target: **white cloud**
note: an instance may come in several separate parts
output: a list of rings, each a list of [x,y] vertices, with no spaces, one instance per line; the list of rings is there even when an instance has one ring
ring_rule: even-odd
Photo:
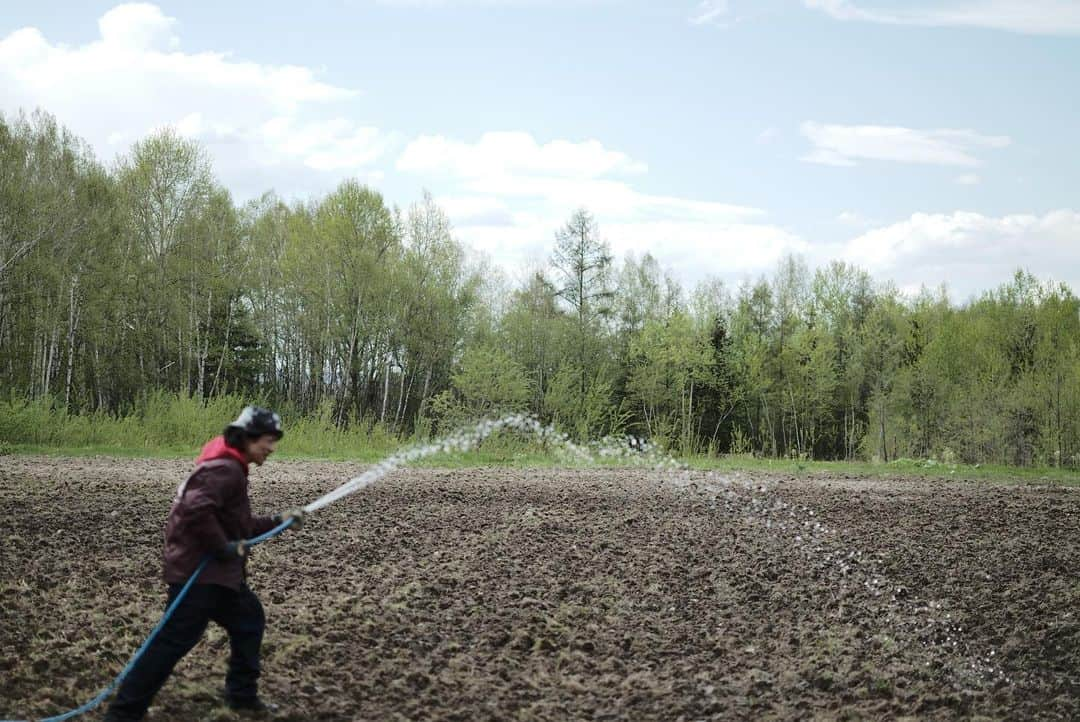
[[[344,118],[335,118],[319,121],[299,122],[287,116],[278,116],[267,121],[258,128],[255,134],[280,157],[301,161],[310,168],[326,171],[347,171],[373,163],[398,142],[396,134],[385,133],[374,127],[361,127]]]
[[[698,25],[715,23],[722,18],[726,17],[729,11],[729,5],[728,0],[701,0],[698,4],[690,20],[692,24]]]
[[[955,178],[954,182],[960,185],[977,185],[982,181],[978,174],[971,173],[961,175]]]
[[[962,211],[946,214],[917,213],[905,221],[869,231],[847,242],[840,253],[844,259],[866,268],[877,277],[895,280],[901,287],[916,288],[922,283],[932,288],[944,282],[962,298],[979,290],[994,287],[1008,280],[1017,268],[1024,268],[1039,276],[1069,283],[1072,288],[1080,287],[1080,211],[1058,210],[1044,215],[1022,214],[994,217]]]
[[[766,144],[771,143],[780,137],[780,130],[774,127],[769,127],[760,132],[756,137],[756,141],[760,144]]]
[[[165,47],[176,47],[179,43],[179,38],[173,34],[173,29],[176,24],[175,18],[165,16],[157,6],[146,3],[130,3],[117,6],[107,12],[99,19],[98,24],[101,37],[104,42],[116,46],[127,46],[137,50]]]
[[[596,141],[555,140],[541,144],[530,134],[522,132],[486,133],[473,143],[434,136],[421,137],[408,145],[398,160],[397,169],[423,176],[425,184],[438,184],[447,191],[436,199],[446,210],[461,237],[510,271],[545,259],[550,250],[555,232],[576,208],[585,207],[595,214],[603,235],[618,256],[630,251],[651,252],[689,282],[714,274],[732,277],[763,272],[771,268],[784,253],[807,251],[807,244],[793,233],[765,222],[762,210],[738,205],[648,193],[638,190],[625,178],[642,179],[647,167],[621,152],[609,149]]]
[[[648,251],[674,271],[688,288],[698,281],[710,276],[732,279],[741,279],[772,271],[783,256],[790,253],[805,254],[812,250],[807,242],[795,234],[773,225],[748,223],[714,223],[698,221],[625,221],[606,224],[602,229],[617,255],[633,252],[639,256]]]
[[[586,204],[596,212],[626,213],[631,211],[652,219],[686,218],[732,220],[761,214],[759,210],[735,205],[638,193],[626,182],[609,176],[641,176],[648,166],[619,151],[610,150],[595,140],[581,141],[554,140],[541,145],[527,132],[486,132],[474,143],[433,136],[422,136],[408,144],[397,161],[398,170],[457,185],[471,193],[503,198],[540,199],[571,208]]]
[[[49,41],[35,28],[21,28],[0,39],[0,109],[6,112],[43,107],[101,151],[123,152],[130,143],[165,124],[210,146],[220,175],[227,184],[256,194],[272,184],[263,176],[253,188],[252,166],[279,171],[278,179],[292,184],[330,170],[359,173],[398,142],[397,136],[341,118],[314,119],[326,110],[355,97],[357,92],[321,81],[312,69],[296,65],[270,65],[246,61],[221,52],[185,53],[180,47],[176,21],[150,3],[120,4],[100,17],[98,39],[75,47]]]
[[[463,226],[480,227],[505,227],[514,225],[515,217],[505,202],[498,198],[490,196],[440,196],[435,199],[437,203],[455,223]]]
[[[874,221],[870,220],[855,212],[846,210],[839,213],[836,217],[836,222],[847,227],[859,229],[868,228],[874,225]]]
[[[1080,4],[1075,0],[948,0],[927,4],[925,0],[917,5],[907,2],[901,8],[884,8],[876,4],[856,3],[849,0],[803,0],[805,7],[823,11],[835,19],[849,21],[862,21],[886,24],[940,27],[968,27],[992,29],[1028,34],[1059,35],[1080,35]]]
[[[934,130],[921,130],[891,126],[857,125],[831,125],[805,121],[801,126],[801,132],[814,146],[813,150],[801,159],[805,161],[836,166],[855,166],[859,160],[872,160],[922,164],[948,165],[974,167],[982,164],[972,153],[976,150],[984,148],[996,149],[1010,145],[1011,139],[1005,136],[986,136],[971,130],[942,129]]]
[[[489,178],[495,176],[519,175],[565,178],[595,178],[611,173],[642,173],[648,169],[644,164],[632,160],[624,153],[607,149],[595,139],[577,143],[557,139],[541,146],[528,132],[487,132],[474,144],[448,139],[442,136],[422,136],[409,143],[397,162],[398,170],[467,178]]]
[[[645,252],[651,253],[688,288],[709,277],[718,277],[733,283],[771,272],[783,256],[790,253],[809,254],[812,250],[807,242],[795,234],[773,225],[746,223],[705,223],[689,221],[650,222],[635,220],[619,220],[597,213],[600,235],[610,246],[615,257],[620,260],[630,251],[640,257]],[[470,246],[485,253],[513,278],[523,269],[543,267],[550,256],[555,233],[568,217],[550,212],[514,213],[509,225],[469,225],[451,214],[457,235]]]

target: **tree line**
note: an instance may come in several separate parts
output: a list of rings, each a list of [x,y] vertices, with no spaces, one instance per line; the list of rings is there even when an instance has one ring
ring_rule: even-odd
[[[591,213],[581,208],[554,236],[548,265],[515,286],[456,240],[448,218],[428,194],[402,211],[374,189],[349,179],[318,200],[287,202],[271,192],[241,205],[215,179],[205,148],[166,129],[146,137],[106,168],[87,145],[42,111],[0,119],[0,394],[13,403],[43,400],[70,413],[139,414],[153,392],[205,400],[228,393],[259,399],[297,414],[327,417],[339,426],[377,425],[404,436],[433,434],[477,416],[527,411],[581,439],[614,433],[646,436],[682,453],[739,453],[819,459],[930,457],[945,461],[1080,466],[1080,301],[1066,285],[1042,282],[1023,271],[969,303],[954,304],[943,287],[908,297],[842,261],[812,271],[798,257],[788,257],[768,276],[730,288],[714,279],[687,290],[650,255],[615,259]]]

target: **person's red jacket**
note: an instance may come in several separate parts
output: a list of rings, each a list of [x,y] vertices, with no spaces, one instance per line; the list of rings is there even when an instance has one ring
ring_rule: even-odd
[[[268,531],[276,525],[271,517],[252,517],[248,492],[248,465],[242,452],[227,446],[220,436],[205,445],[197,461],[198,467],[179,488],[166,522],[164,556],[164,579],[169,584],[185,583],[206,555],[213,557],[195,583],[216,584],[239,590],[244,582],[246,557],[226,560],[215,558],[228,542],[252,538]]]

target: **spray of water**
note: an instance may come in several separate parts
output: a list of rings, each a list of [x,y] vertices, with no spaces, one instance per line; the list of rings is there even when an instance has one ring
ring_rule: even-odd
[[[371,485],[405,465],[436,454],[463,453],[478,447],[488,437],[505,430],[532,436],[568,462],[590,465],[603,463],[650,468],[661,473],[662,482],[677,488],[707,494],[713,507],[760,525],[786,540],[788,547],[805,556],[810,569],[829,574],[844,593],[856,590],[873,598],[889,597],[886,624],[906,629],[941,658],[958,660],[942,668],[956,672],[968,684],[1009,681],[996,663],[996,653],[977,650],[964,639],[963,630],[944,601],[920,599],[902,584],[888,578],[882,570],[883,560],[862,550],[843,548],[836,530],[824,524],[816,510],[785,501],[772,482],[763,483],[729,478],[710,472],[698,479],[688,467],[646,440],[634,437],[609,437],[580,446],[566,435],[528,415],[512,415],[484,421],[423,445],[407,446],[303,508],[312,513]]]
[[[930,650],[944,672],[955,673],[959,681],[976,686],[992,682],[1011,682],[998,664],[997,651],[979,649],[965,638],[963,627],[956,621],[946,600],[930,600],[922,598],[883,571],[885,560],[864,550],[851,548],[843,543],[841,530],[827,526],[813,508],[787,502],[775,483],[734,482],[709,473],[710,482],[700,488],[711,495],[714,505],[722,504],[728,513],[745,517],[750,522],[757,523],[786,540],[788,547],[805,558],[805,572],[832,578],[840,600],[848,593],[858,593],[885,603],[884,626],[902,630],[911,638]],[[841,601],[836,611],[837,619],[845,618],[845,610]]]
[[[436,454],[464,453],[478,447],[483,441],[497,432],[508,430],[530,435],[562,456],[578,463],[593,465],[601,459],[610,463],[623,463],[636,466],[648,465],[658,470],[685,470],[682,465],[647,441],[634,437],[607,437],[583,446],[572,441],[569,436],[539,422],[536,418],[526,415],[511,415],[502,418],[485,420],[428,443],[405,447],[349,481],[304,507],[305,512],[313,512],[369,486],[405,465]]]

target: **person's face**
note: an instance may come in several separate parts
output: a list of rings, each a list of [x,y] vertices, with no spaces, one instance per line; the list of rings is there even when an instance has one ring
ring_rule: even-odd
[[[277,438],[271,434],[265,434],[249,442],[246,453],[249,462],[260,466],[267,458],[271,454],[276,450]]]

